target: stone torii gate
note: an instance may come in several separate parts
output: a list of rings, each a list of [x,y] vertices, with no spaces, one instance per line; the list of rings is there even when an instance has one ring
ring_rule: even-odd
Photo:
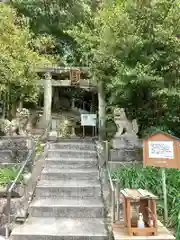
[[[52,89],[54,87],[77,87],[82,88],[88,91],[94,91],[98,92],[98,112],[99,122],[98,126],[100,133],[104,132],[105,120],[105,99],[103,86],[102,82],[98,82],[97,80],[89,78],[88,73],[89,68],[85,67],[54,67],[50,68],[40,68],[35,71],[41,76],[40,85],[43,85],[44,89],[44,100],[43,119],[42,123],[45,127],[51,120],[52,98],[53,98]],[[56,79],[53,79],[53,75],[56,75]],[[72,104],[73,106],[73,101]]]

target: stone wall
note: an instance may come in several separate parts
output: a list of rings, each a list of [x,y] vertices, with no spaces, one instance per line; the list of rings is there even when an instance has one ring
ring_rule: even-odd
[[[34,195],[36,184],[40,177],[40,174],[44,165],[44,161],[46,156],[47,156],[47,151],[48,145],[47,143],[42,153],[36,156],[35,160],[35,164],[33,168],[32,173],[30,177],[26,183],[25,182],[20,185],[17,185],[14,190],[12,194],[11,205],[11,222],[10,231],[14,226],[16,218],[20,218],[25,219],[28,211],[29,205]],[[6,194],[6,190],[4,191],[5,195],[0,194],[0,235],[5,235],[5,227],[7,223],[7,199]]]
[[[0,165],[8,163],[7,164],[20,162],[26,158],[28,151],[32,145],[32,139],[27,137],[21,136],[12,136],[10,137],[1,137],[0,142]]]

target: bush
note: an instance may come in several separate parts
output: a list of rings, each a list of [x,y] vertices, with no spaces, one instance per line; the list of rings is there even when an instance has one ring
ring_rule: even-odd
[[[0,171],[0,186],[5,186],[9,183],[15,180],[16,177],[19,171],[19,167],[16,167],[12,166],[14,167],[9,167],[1,168]],[[21,181],[21,179],[18,180]]]

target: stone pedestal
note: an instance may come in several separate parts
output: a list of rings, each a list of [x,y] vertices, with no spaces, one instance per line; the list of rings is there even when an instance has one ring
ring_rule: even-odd
[[[112,141],[112,147],[113,147],[110,151],[111,162],[112,161],[119,162],[123,162],[123,163],[127,162],[142,161],[142,144],[135,134],[124,134],[119,137],[115,137]]]
[[[112,141],[112,145],[113,149],[124,149],[126,147],[126,143],[123,138],[119,137],[114,137],[114,139]]]
[[[58,135],[57,131],[53,130],[55,131],[51,130],[53,131],[49,132],[48,140],[51,141],[56,141],[58,137]]]

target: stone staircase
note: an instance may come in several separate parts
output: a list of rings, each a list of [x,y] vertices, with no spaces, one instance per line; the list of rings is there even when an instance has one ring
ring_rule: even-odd
[[[37,184],[35,197],[30,207],[29,213],[29,217],[23,225],[17,225],[13,230],[10,239],[13,240],[61,240],[106,240],[108,237],[107,229],[104,222],[105,216],[105,212],[104,205],[101,198],[101,187],[98,179],[97,160],[95,145],[89,141],[79,141],[71,142],[70,140],[57,143],[51,143],[45,163],[45,166],[42,172],[40,181]]]

